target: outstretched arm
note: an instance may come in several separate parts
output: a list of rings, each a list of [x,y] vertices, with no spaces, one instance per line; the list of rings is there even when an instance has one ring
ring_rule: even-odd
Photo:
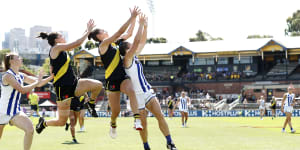
[[[24,94],[29,92],[34,88],[41,82],[43,74],[40,73],[39,76],[38,80],[34,80],[36,81],[28,85],[24,86],[19,83],[15,78],[13,75],[9,74],[4,75],[3,78],[3,82],[4,84],[12,86],[12,87],[21,93]],[[25,81],[26,79],[24,78],[25,83],[27,81]]]
[[[144,24],[144,27],[142,37],[140,43],[138,47],[138,49],[136,53],[136,55],[139,55],[143,49],[146,43],[147,39],[147,26],[148,28],[147,17],[146,20]]]
[[[50,53],[50,54],[52,58],[56,58],[61,51],[70,51],[77,47],[79,47],[85,40],[87,38],[89,34],[93,29],[95,27],[94,20],[90,19],[88,23],[87,24],[87,28],[83,36],[77,40],[71,43],[65,44],[60,44],[53,47],[51,52]]]
[[[141,15],[139,19],[139,25],[140,23],[138,31],[136,35],[133,43],[132,46],[126,54],[124,58],[124,64],[126,68],[130,66],[131,66],[132,60],[132,59],[134,56],[138,48],[138,46],[140,42],[142,34],[143,28],[145,21],[145,15]]]
[[[122,35],[120,38],[126,40],[132,36],[135,25],[136,19],[132,19],[134,20],[131,20],[130,26],[128,30],[127,29],[127,33]]]
[[[131,15],[131,17],[127,20],[125,24],[122,25],[122,26],[115,34],[108,38],[102,41],[100,45],[99,46],[100,54],[105,54],[110,43],[115,42],[126,30],[132,21],[136,19],[136,17],[140,12],[139,8],[135,6],[133,10],[130,9]]]

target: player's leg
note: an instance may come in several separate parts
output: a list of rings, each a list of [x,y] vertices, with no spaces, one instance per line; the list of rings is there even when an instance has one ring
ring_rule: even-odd
[[[84,118],[86,110],[87,109],[82,109],[81,111],[80,109],[79,123],[80,127],[80,131],[83,132],[85,130],[84,127]]]
[[[144,146],[144,150],[150,150],[150,147],[148,143],[148,138],[147,123],[147,111],[144,109],[142,109],[141,111],[140,109],[141,121],[143,128],[144,129],[139,131],[140,135],[141,138]]]
[[[127,79],[123,80],[120,86],[120,91],[124,93],[129,97],[131,109],[134,115],[135,121],[135,122],[134,126],[136,130],[142,130],[143,128],[141,124],[139,112],[138,108],[138,104],[135,91],[134,91],[132,83],[130,79]]]
[[[287,125],[289,120],[288,117],[288,112],[285,112],[286,117],[282,130],[282,132],[285,132],[285,129]]]
[[[185,116],[183,111],[180,111],[181,115],[182,127],[184,127],[184,116]]]
[[[61,101],[57,101],[58,113],[58,119],[56,118],[51,120],[45,121],[44,118],[40,117],[39,122],[36,127],[36,129],[37,133],[41,133],[45,127],[46,128],[48,126],[64,126],[69,118],[70,108],[71,99],[67,99],[69,100]]]
[[[37,109],[36,107],[36,113],[39,118],[40,116],[39,111],[39,107],[40,106],[36,105]]]
[[[295,133],[295,130],[293,129],[291,121],[292,113],[288,113],[288,117],[287,115],[288,120],[288,124],[290,128],[292,133]]]
[[[0,141],[1,139],[5,125],[0,125]]]
[[[16,116],[12,118],[11,123],[13,125],[20,129],[21,129],[25,132],[24,141],[24,150],[30,150],[30,149],[32,142],[34,131],[33,125],[31,121],[25,114],[21,112],[18,116],[17,114]]]
[[[185,128],[188,120],[188,112],[184,112],[185,118]]]
[[[73,142],[76,143],[77,143],[77,141],[75,137],[75,124],[76,126],[75,119],[76,119],[75,116],[75,111],[71,110],[70,113],[69,117],[70,121],[70,130],[72,137]]]
[[[89,79],[79,79],[78,82],[78,84],[75,90],[75,96],[79,97],[80,96],[84,95],[87,92],[91,92],[91,95],[90,100],[87,104],[89,105],[91,109],[89,110],[91,113],[93,117],[98,117],[97,113],[95,109],[95,101],[97,97],[101,91],[103,87],[103,83],[97,80]]]
[[[176,149],[176,148],[172,140],[169,129],[168,125],[165,119],[163,114],[162,113],[160,105],[156,97],[153,97],[148,103],[146,106],[147,109],[154,115],[158,122],[159,127],[162,133],[165,137],[167,141],[167,145],[169,148],[170,149]]]
[[[117,126],[116,121],[118,116],[120,112],[120,92],[108,92],[107,94],[108,96],[109,104],[111,108],[111,124],[110,135],[112,138],[116,138],[117,137],[116,128]]]

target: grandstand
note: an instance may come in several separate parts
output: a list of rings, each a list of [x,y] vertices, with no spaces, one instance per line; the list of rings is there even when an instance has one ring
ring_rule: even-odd
[[[147,44],[142,52],[138,57],[143,62],[145,76],[157,93],[159,99],[163,100],[169,95],[175,95],[179,90],[183,89],[188,90],[192,100],[195,100],[196,108],[210,108],[203,104],[203,95],[210,94],[213,99],[211,102],[219,101],[226,97],[227,103],[231,103],[239,95],[244,91],[244,96],[248,97],[248,102],[255,102],[255,98],[264,91],[268,93],[272,90],[271,95],[266,96],[268,100],[274,95],[280,97],[282,93],[289,83],[296,84],[296,94],[300,93],[297,79],[300,79],[300,68],[299,64],[300,60],[300,38],[291,37],[280,39],[249,39],[238,41],[211,41],[199,42],[177,43],[151,44]],[[79,68],[85,66],[84,62],[88,61],[93,71],[88,75],[99,80],[104,81],[104,70],[97,48],[90,50],[82,50],[74,55],[75,66]],[[265,83],[269,86],[249,89],[247,86],[256,85],[264,85]],[[276,87],[281,84],[281,88]]]

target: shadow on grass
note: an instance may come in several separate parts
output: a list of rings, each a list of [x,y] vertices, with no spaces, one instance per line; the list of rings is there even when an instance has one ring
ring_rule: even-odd
[[[83,144],[85,143],[76,143],[72,141],[66,141],[63,143],[62,144],[68,145],[72,145]]]

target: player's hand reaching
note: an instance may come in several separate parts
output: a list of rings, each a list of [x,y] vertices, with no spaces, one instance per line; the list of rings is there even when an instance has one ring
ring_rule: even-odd
[[[145,14],[141,13],[143,14],[140,14],[139,19],[139,24],[142,26],[144,26],[146,22],[146,18],[147,18]]]
[[[141,10],[140,11],[139,7],[135,6],[134,7],[133,9],[130,9],[131,17],[134,18],[135,18],[140,14]]]
[[[87,30],[85,30],[89,33],[92,31],[95,26],[93,18],[92,20],[91,18],[87,24]]]

